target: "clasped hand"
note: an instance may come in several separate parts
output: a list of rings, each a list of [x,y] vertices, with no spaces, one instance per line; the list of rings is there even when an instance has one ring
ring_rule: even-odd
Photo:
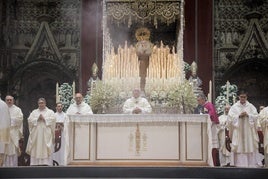
[[[248,117],[248,116],[247,112],[243,112],[238,116],[241,118]]]
[[[45,119],[41,113],[39,117],[38,116],[38,121],[45,121]]]
[[[141,113],[141,109],[137,107],[132,111],[133,114],[137,114]]]

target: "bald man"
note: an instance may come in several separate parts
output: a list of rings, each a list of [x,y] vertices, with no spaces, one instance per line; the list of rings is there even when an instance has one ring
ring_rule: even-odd
[[[82,114],[82,115],[89,114],[93,114],[91,107],[86,103],[82,100],[84,99],[81,93],[76,93],[75,96],[75,103],[71,104],[67,110],[66,113],[67,115]]]
[[[134,114],[147,113],[151,113],[152,111],[151,105],[150,104],[146,98],[141,97],[141,92],[139,88],[135,88],[133,91],[133,96],[125,101],[124,105],[123,106],[123,112],[126,114]]]

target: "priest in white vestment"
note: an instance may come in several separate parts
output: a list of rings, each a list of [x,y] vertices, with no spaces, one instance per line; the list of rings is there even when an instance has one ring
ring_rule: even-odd
[[[68,122],[68,116],[62,111],[63,107],[63,104],[60,102],[59,101],[56,105],[56,111],[55,115],[56,119],[55,138],[55,146],[54,148],[55,150],[53,154],[53,159],[58,165],[62,166],[67,165],[67,156],[68,154],[66,152],[69,144],[67,140],[66,141],[67,131],[66,125]]]
[[[10,140],[10,126],[11,122],[9,110],[7,105],[0,97],[0,166],[2,166],[5,160],[5,150],[6,144],[9,144]]]
[[[268,168],[268,107],[264,107],[266,108],[262,109],[259,115],[259,121],[262,128],[263,135],[264,139],[263,138],[264,151],[265,161],[264,159],[265,163],[265,167]]]
[[[75,96],[75,103],[71,104],[67,110],[66,113],[68,115],[89,115],[93,114],[91,107],[86,103],[85,103],[83,99],[84,99],[81,93],[76,93]],[[69,131],[71,130],[70,128],[69,121],[66,123],[65,124],[66,143],[65,150],[66,150],[65,152],[67,156],[66,157],[66,163],[67,165],[70,160],[70,151],[68,143],[69,143]]]
[[[29,135],[26,151],[31,157],[30,165],[53,165],[52,160],[52,153],[54,152],[54,148],[55,122],[56,120],[54,111],[53,111],[47,107],[46,106],[46,100],[43,98],[39,98],[38,103],[38,108],[32,111],[28,119],[29,129],[30,134]]]
[[[76,93],[75,96],[75,103],[71,104],[67,110],[66,113],[68,115],[82,114],[83,115],[89,114],[93,114],[91,107],[86,103],[83,101],[83,97],[81,93]]]
[[[257,132],[257,123],[258,113],[256,108],[251,103],[247,101],[247,94],[244,90],[239,93],[239,101],[234,104],[230,109],[228,114],[229,118],[228,121],[232,130],[232,151],[234,154],[234,165],[238,167],[257,167],[257,162],[258,144],[259,140]]]
[[[14,97],[9,95],[7,95],[5,99],[7,106],[8,104],[11,119],[10,138],[10,143],[6,145],[5,153],[6,155],[4,166],[11,167],[18,166],[18,157],[20,154],[20,152],[19,141],[22,136],[22,131],[23,125],[22,127],[23,121],[23,114],[20,108],[15,105],[14,102]]]
[[[229,131],[227,124],[228,114],[230,107],[231,106],[227,105],[224,108],[224,114],[223,114],[220,116],[219,117],[218,133],[219,141],[219,153],[220,165],[223,166],[228,166],[233,165],[232,155],[231,151],[228,150],[226,146],[226,138],[228,137],[226,133]]]
[[[139,114],[143,113],[143,114],[147,113],[151,113],[152,112],[152,108],[150,104],[146,98],[141,97],[141,93],[140,89],[136,88],[133,91],[133,96],[125,101],[125,102],[123,106],[123,113],[128,114]]]

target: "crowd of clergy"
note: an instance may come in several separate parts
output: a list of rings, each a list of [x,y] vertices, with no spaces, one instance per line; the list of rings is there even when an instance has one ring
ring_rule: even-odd
[[[248,95],[246,91],[241,90],[238,95],[239,99],[236,103],[230,106],[226,104],[223,115],[219,116],[213,104],[207,101],[206,96],[202,94],[197,96],[197,101],[199,105],[197,110],[199,114],[208,114],[211,120],[212,142],[212,155],[214,166],[255,167],[268,167],[268,150],[268,107],[264,107],[261,111],[257,111],[256,107],[247,100]],[[29,128],[29,135],[25,152],[30,155],[30,166],[45,165],[45,166],[58,165],[63,166],[68,165],[69,152],[68,133],[69,115],[92,115],[93,113],[90,106],[85,102],[81,93],[75,93],[75,102],[69,106],[66,112],[63,112],[63,104],[59,102],[56,105],[56,112],[50,109],[46,105],[46,100],[40,97],[37,102],[38,107],[32,111],[27,119]],[[14,104],[14,98],[7,94],[4,101],[0,98],[0,166],[9,167],[13,167],[18,166],[18,157],[21,153],[21,149],[19,145],[19,141],[23,136],[22,128],[23,118],[23,114],[20,108]],[[152,112],[152,107],[146,98],[142,97],[140,89],[134,89],[132,97],[126,100],[123,106],[123,112],[126,114],[143,114]]]

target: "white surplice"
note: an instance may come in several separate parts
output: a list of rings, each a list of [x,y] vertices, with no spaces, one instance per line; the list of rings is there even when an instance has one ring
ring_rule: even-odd
[[[68,121],[68,116],[63,112],[60,113],[58,112],[55,113],[56,119],[56,124],[62,124],[60,125],[64,127],[61,130],[60,141],[61,139],[61,145],[59,150],[53,153],[53,160],[57,162],[59,165],[63,166],[67,165],[67,158],[68,152],[67,154],[69,144],[68,140],[65,140],[68,138],[66,138],[68,130],[67,131],[66,125]],[[55,129],[58,130],[60,129]],[[55,144],[56,146],[56,143]]]
[[[31,157],[31,164],[29,165],[52,165],[52,154],[54,151],[54,145],[55,125],[55,121],[56,121],[54,112],[46,107],[44,110],[36,109],[31,113],[28,119],[29,129],[30,132],[27,145],[26,151]],[[46,121],[38,121],[38,117],[42,114],[45,120]]]
[[[218,133],[219,141],[219,157],[221,166],[224,166],[228,164],[228,163],[232,165],[233,165],[233,160],[231,160],[231,152],[228,151],[226,147],[226,136],[225,131],[227,128],[227,123],[228,115],[224,114],[220,116],[219,117]]]

